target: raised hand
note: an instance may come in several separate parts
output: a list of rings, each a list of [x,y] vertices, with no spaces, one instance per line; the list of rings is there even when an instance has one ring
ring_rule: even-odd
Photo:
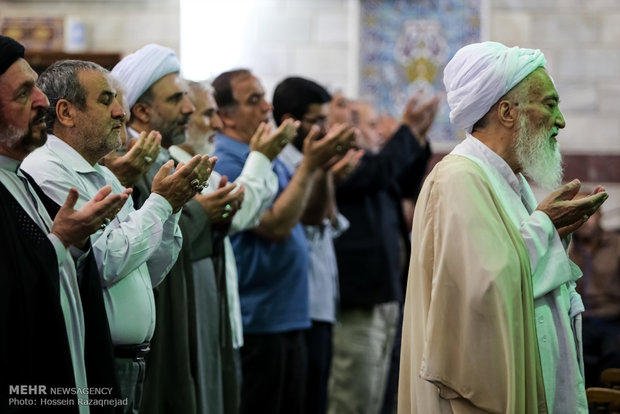
[[[195,155],[187,164],[179,163],[174,173],[170,174],[175,165],[172,159],[160,168],[153,180],[151,191],[160,195],[165,198],[171,205],[175,213],[198,192],[200,192],[207,184],[210,175],[217,160],[216,156],[214,157]]]
[[[552,193],[538,205],[537,209],[547,214],[558,231],[560,237],[565,237],[574,231],[587,221],[590,216],[597,210],[608,197],[608,195],[602,186],[597,186],[591,194],[583,198],[574,199],[582,185],[577,178],[561,187]]]
[[[361,157],[364,155],[365,151],[361,149],[349,149],[346,154],[331,167],[331,170],[333,175],[334,183],[337,185],[345,181],[357,168],[359,164]]]
[[[249,144],[252,151],[257,151],[262,153],[273,161],[286,145],[296,136],[299,125],[299,121],[294,121],[291,119],[286,119],[275,132],[271,133],[271,126],[265,123],[261,123],[252,137]]]
[[[435,118],[442,95],[438,94],[432,98],[424,102],[420,103],[420,96],[416,95],[409,100],[405,108],[402,118],[402,123],[410,128],[416,138],[421,145],[426,145],[426,135],[432,124]]]
[[[113,151],[102,159],[101,164],[110,169],[125,187],[131,187],[148,171],[160,152],[161,136],[158,131],[151,131],[148,135],[143,130],[138,138],[130,141],[128,146],[129,150],[125,155],[120,156],[117,151]]]
[[[354,129],[346,124],[340,124],[332,127],[322,139],[317,139],[320,131],[319,127],[315,125],[312,127],[304,141],[303,151],[304,157],[303,162],[307,163],[308,166],[312,171],[320,166],[325,165],[335,156],[343,156],[349,149],[354,139],[355,135]]]
[[[79,248],[84,246],[89,236],[99,230],[105,227],[116,215],[128,198],[132,191],[131,189],[126,189],[123,193],[119,194],[110,195],[112,188],[108,185],[101,188],[95,196],[78,210],[73,209],[79,197],[77,189],[71,188],[64,204],[57,213],[52,226],[51,232],[57,236],[66,247],[73,245]]]
[[[244,189],[243,185],[238,186],[235,184],[227,184],[227,176],[222,176],[217,190],[208,194],[199,194],[194,197],[203,207],[212,224],[225,224],[229,223],[240,208],[241,208],[244,196]]]

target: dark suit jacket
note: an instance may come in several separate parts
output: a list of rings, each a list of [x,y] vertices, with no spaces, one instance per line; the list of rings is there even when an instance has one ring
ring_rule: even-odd
[[[409,252],[409,230],[405,226],[401,202],[402,198],[416,198],[431,154],[429,146],[421,147],[408,127],[401,126],[379,154],[367,154],[361,159],[359,167],[345,182],[338,186],[336,194],[339,211],[350,221],[350,228],[334,241],[337,256],[340,286],[341,308],[369,307],[390,301],[402,301],[403,291],[403,260],[405,270]],[[401,252],[403,248],[406,253],[402,256]]]
[[[2,279],[2,292],[9,297],[3,310],[2,319],[3,336],[9,340],[6,354],[4,340],[2,356],[7,356],[7,364],[15,364],[15,368],[9,368],[9,384],[20,384],[14,381],[29,381],[22,384],[51,384],[47,386],[75,387],[73,370],[60,299],[59,275],[56,254],[46,234],[35,224],[4,187],[0,185],[0,210],[8,207],[11,212],[3,213],[1,218],[0,263],[9,263],[10,267]],[[104,398],[116,398],[120,396],[114,369],[113,351],[99,274],[92,254],[88,254],[78,279],[85,324],[85,363],[89,387],[109,387],[114,390]],[[31,177],[25,174],[51,218],[55,217],[60,207],[43,193]],[[91,406],[91,413],[111,413],[121,410],[106,406]],[[8,309],[16,309],[9,301],[15,302],[15,306],[23,306],[24,312],[14,312],[8,317]],[[21,338],[20,330],[28,333],[32,340],[25,343],[15,338]],[[73,408],[61,407],[58,412],[73,412]],[[13,369],[17,370],[20,374],[12,379]],[[14,241],[25,242],[27,247],[20,249],[21,244]],[[22,369],[26,363],[32,371]],[[47,380],[38,380],[42,375],[47,376]]]
[[[58,267],[56,253],[45,232],[38,227],[9,192],[4,185],[0,184],[0,286],[2,309],[0,316],[1,348],[3,387],[2,393],[6,402],[9,397],[20,397],[20,395],[8,395],[10,385],[44,385],[48,389],[52,387],[75,387],[72,363],[63,315],[60,303],[60,293]],[[34,407],[10,405],[9,412],[36,412],[41,408]],[[49,412],[77,412],[77,400],[72,396],[75,407],[50,408]]]

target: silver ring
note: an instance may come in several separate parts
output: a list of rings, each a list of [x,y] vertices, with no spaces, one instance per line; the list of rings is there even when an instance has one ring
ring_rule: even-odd
[[[225,218],[229,217],[230,214],[227,212],[223,212],[225,213],[222,213],[221,217],[224,219],[227,219]]]
[[[194,180],[190,181],[190,185],[195,187],[199,185],[200,183],[201,182],[197,179],[192,179]]]
[[[108,218],[106,217],[105,216],[104,221],[100,226],[100,229],[105,229],[105,227],[112,221]]]
[[[150,164],[153,160],[153,158],[149,156],[144,156],[145,163],[146,162]]]
[[[341,152],[343,149],[342,145],[338,144],[336,147],[336,151]]]
[[[200,192],[199,193],[203,191],[205,187],[202,185],[198,185],[194,187],[196,192]]]
[[[232,208],[230,204],[226,204],[224,208],[225,213],[226,212],[228,212],[232,211]]]
[[[209,184],[208,180],[206,180],[200,184],[203,188],[207,188],[209,185]]]

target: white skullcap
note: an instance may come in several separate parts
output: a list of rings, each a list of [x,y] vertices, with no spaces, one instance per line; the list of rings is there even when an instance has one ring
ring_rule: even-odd
[[[111,73],[126,85],[126,98],[130,109],[142,94],[152,85],[161,78],[169,73],[179,72],[180,68],[180,64],[174,51],[169,48],[155,44],[149,44],[124,58],[112,69]]]
[[[467,45],[459,50],[447,65],[444,71],[444,84],[446,89],[451,121],[454,125],[471,133],[474,124],[483,117],[498,100],[537,68],[545,66],[546,60],[541,51],[516,47],[509,48],[501,43],[493,42],[484,42]]]

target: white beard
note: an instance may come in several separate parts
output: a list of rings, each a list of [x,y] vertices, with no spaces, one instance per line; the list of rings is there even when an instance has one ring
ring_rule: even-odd
[[[539,186],[548,190],[553,190],[560,186],[563,176],[562,158],[560,153],[558,144],[556,139],[552,137],[553,131],[546,131],[541,128],[537,130],[531,124],[526,116],[519,116],[519,127],[514,147],[518,161],[524,174],[534,181]]]
[[[196,153],[196,154],[207,155],[205,154],[213,155],[215,145],[212,141],[214,134],[207,134],[193,133],[189,131],[187,143],[191,145]]]

